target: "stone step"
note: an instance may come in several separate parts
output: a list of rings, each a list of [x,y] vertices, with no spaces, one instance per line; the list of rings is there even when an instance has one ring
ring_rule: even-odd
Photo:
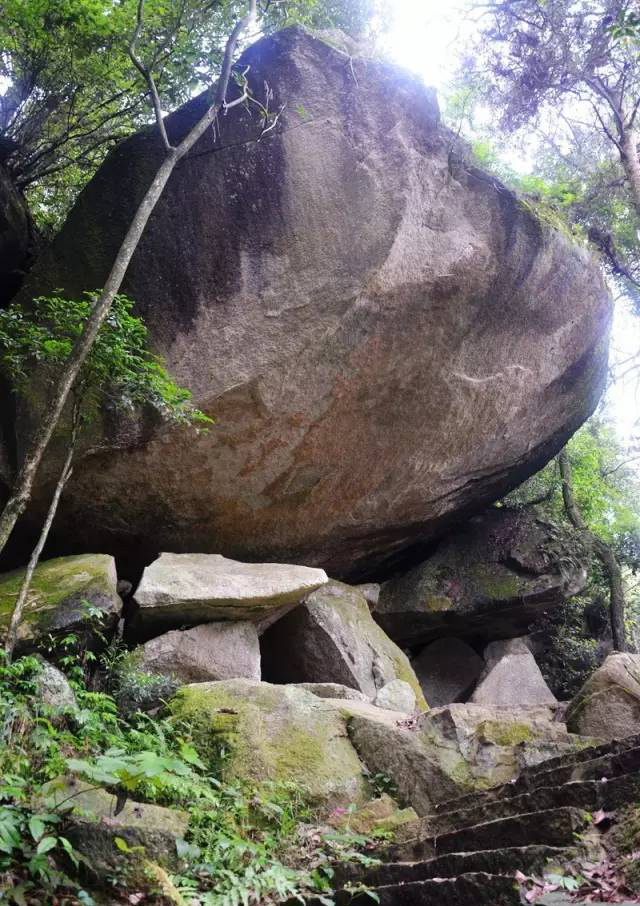
[[[553,759],[531,768],[526,768],[513,782],[484,791],[472,793],[440,803],[436,809],[436,813],[460,811],[467,808],[478,807],[487,802],[513,797],[544,787],[557,787],[572,781],[583,780],[599,780],[640,771],[640,745],[623,746],[627,739],[584,751],[575,754],[582,757],[586,752],[590,753],[590,758],[578,758],[571,756],[569,760],[563,757]],[[638,741],[638,737],[630,737],[633,744]]]
[[[485,822],[436,836],[429,834],[391,847],[385,851],[385,860],[391,862],[400,861],[407,862],[431,859],[441,854],[528,846],[539,845],[564,848],[574,845],[576,833],[580,832],[587,822],[586,813],[579,809],[567,807],[533,812]]]
[[[440,813],[426,820],[426,825],[439,834],[446,833],[492,820],[519,815],[538,810],[548,810],[561,807],[573,807],[590,811],[601,809],[612,811],[634,801],[640,801],[640,774],[634,773],[602,780],[574,780],[559,786],[543,787],[514,796],[487,800],[473,807],[450,812],[446,814]]]
[[[431,879],[400,884],[383,885],[358,892],[354,892],[347,889],[339,891],[334,898],[336,906],[371,906],[376,902],[381,906],[521,906],[521,901],[519,888],[513,877],[494,875],[483,873],[470,873],[447,879]],[[307,901],[307,906],[321,906],[318,900]],[[291,901],[287,906],[299,906],[299,901]]]
[[[367,870],[359,865],[338,866],[333,881],[339,886],[352,882],[360,882],[369,887],[376,887],[427,880],[437,878],[453,878],[461,875],[480,874],[513,876],[519,870],[526,874],[541,874],[549,862],[563,863],[571,859],[574,854],[573,849],[537,845],[524,847],[509,847],[504,849],[454,853],[448,853],[428,860],[411,862],[386,862]]]

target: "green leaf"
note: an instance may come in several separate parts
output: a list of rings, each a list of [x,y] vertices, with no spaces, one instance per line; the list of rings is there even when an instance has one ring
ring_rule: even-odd
[[[39,856],[45,854],[57,846],[57,838],[52,836],[47,836],[41,839],[37,847],[36,852]]]

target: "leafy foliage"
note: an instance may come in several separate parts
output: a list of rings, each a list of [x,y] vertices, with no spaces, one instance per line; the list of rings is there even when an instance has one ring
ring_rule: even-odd
[[[115,143],[150,121],[150,111],[146,86],[133,69],[126,51],[135,27],[137,3],[130,0],[3,0],[0,9],[0,86],[7,86],[0,95],[0,140],[4,140],[9,170],[20,187],[30,189],[30,201],[41,226],[55,231],[78,192]],[[236,20],[246,11],[246,0],[216,0],[212,4],[193,0],[145,0],[145,25],[138,44],[145,64],[153,68],[164,109],[171,110],[211,83],[217,76],[225,41]],[[266,32],[295,22],[317,27],[339,27],[357,33],[367,29],[377,4],[374,0],[292,0],[284,4],[265,3],[261,25]]]
[[[67,903],[93,905],[90,868],[66,836],[74,796],[59,797],[71,776],[113,792],[128,792],[141,801],[189,809],[190,822],[186,839],[176,842],[181,868],[172,881],[193,906],[239,906],[314,894],[330,905],[332,863],[349,859],[368,865],[376,862],[368,853],[374,838],[318,825],[300,790],[292,784],[261,785],[259,789],[220,781],[200,759],[190,737],[190,727],[170,719],[136,712],[123,719],[113,698],[104,692],[88,691],[87,682],[94,665],[69,654],[80,647],[72,633],[59,645],[68,654],[62,659],[77,699],[77,705],[55,713],[41,702],[37,682],[42,663],[35,657],[24,657],[9,665],[0,661],[0,903],[40,904],[43,897],[65,897]],[[122,870],[111,882],[128,903],[131,883],[136,883],[132,896],[138,896],[140,877],[130,874],[129,863],[136,850],[115,837]],[[107,682],[117,657],[112,649],[102,658]],[[144,903],[166,902],[144,888]]]
[[[640,529],[639,480],[634,464],[637,458],[636,451],[622,448],[611,425],[594,417],[574,435],[567,446],[572,468],[574,496],[585,520],[594,533],[613,548],[623,568],[628,599],[627,626],[629,638],[637,639],[640,622],[640,600],[637,594],[628,594],[635,586],[634,576],[640,567]],[[609,622],[606,602],[609,596],[608,579],[595,557],[590,563],[587,585],[583,593],[567,601],[563,607],[548,614],[534,625],[533,630],[544,642],[537,657],[543,674],[557,697],[565,700],[572,697],[604,656],[609,635]],[[558,525],[567,524],[557,464],[553,461],[504,500],[507,506],[523,507],[534,503],[542,516]]]
[[[142,320],[132,314],[133,302],[125,296],[118,295],[83,367],[74,392],[82,402],[85,417],[92,415],[102,406],[133,410],[137,406],[150,405],[166,420],[176,423],[208,424],[211,420],[191,405],[191,395],[189,391],[176,385],[160,362],[147,348],[147,329]],[[38,365],[38,381],[47,376],[53,380],[58,369],[66,362],[90,312],[96,294],[86,294],[83,300],[70,300],[55,296],[36,298],[30,307],[15,303],[0,313],[0,366],[19,392],[28,392],[34,371]]]

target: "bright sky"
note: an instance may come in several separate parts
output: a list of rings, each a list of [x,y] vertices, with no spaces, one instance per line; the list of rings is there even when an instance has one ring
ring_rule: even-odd
[[[420,75],[426,83],[433,86],[441,92],[454,74],[462,39],[472,24],[463,21],[457,9],[458,5],[454,0],[393,0],[396,15],[384,47],[392,59]],[[640,414],[640,381],[634,372],[613,385],[607,394],[607,414],[615,420],[621,439],[628,443],[640,430],[637,424]],[[623,362],[640,350],[640,318],[632,316],[621,303],[616,310],[611,351],[611,362]]]

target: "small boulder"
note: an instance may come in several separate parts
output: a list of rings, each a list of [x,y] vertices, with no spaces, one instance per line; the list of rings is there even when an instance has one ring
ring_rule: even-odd
[[[55,711],[62,711],[68,708],[75,708],[77,703],[75,695],[67,678],[64,673],[44,659],[39,657],[42,669],[36,679],[37,695],[39,701]]]
[[[281,683],[311,682],[316,683],[337,683],[357,689],[372,701],[383,686],[395,679],[406,681],[413,690],[420,709],[425,710],[426,704],[420,686],[407,657],[373,620],[366,599],[357,589],[338,582],[330,582],[310,595],[303,604],[285,616],[266,632],[262,640],[263,662],[263,676],[270,681]]]
[[[144,635],[155,631],[218,621],[249,621],[257,623],[263,629],[284,612],[297,604],[308,594],[328,581],[324,570],[301,566],[273,563],[243,563],[215,554],[184,554],[164,553],[146,569],[134,597],[137,605],[136,623]]]
[[[467,700],[473,689],[484,667],[484,660],[465,642],[457,638],[445,637],[433,642],[422,650],[412,663],[424,694],[431,707],[437,707]]]
[[[128,799],[119,811],[117,797],[103,789],[96,789],[81,781],[72,779],[67,782],[54,781],[50,786],[50,793],[59,804],[73,802],[73,807],[66,819],[67,826],[65,834],[76,849],[87,859],[92,871],[100,878],[106,880],[122,870],[123,852],[116,842],[119,837],[134,852],[126,856],[138,855],[141,869],[147,859],[171,870],[178,868],[177,841],[184,839],[189,821],[189,814],[183,811]]]
[[[406,574],[383,584],[374,616],[383,629],[399,644],[425,643],[444,636],[455,636],[474,643],[525,635],[533,621],[583,588],[586,580],[585,555],[578,537],[525,513],[495,508],[471,520],[441,544],[428,560]]]
[[[413,690],[409,684],[403,680],[395,679],[383,686],[378,692],[374,701],[375,706],[389,710],[402,712],[404,714],[413,714],[416,709],[416,696]]]
[[[138,669],[171,677],[181,684],[213,681],[241,677],[260,680],[260,649],[256,624],[244,621],[231,623],[213,623],[201,625],[188,630],[173,630],[147,642],[133,653],[136,660]]]
[[[353,700],[365,702],[370,701],[364,694],[357,690],[337,683],[298,683],[293,685],[298,688],[303,689],[321,698],[328,699],[334,699]]]
[[[117,577],[114,557],[100,554],[86,554],[54,559],[40,563],[34,573],[23,617],[18,632],[17,653],[32,651],[45,636],[76,633],[81,636],[82,644],[92,644],[98,640],[97,631],[109,632],[115,629],[123,605],[117,593]],[[0,576],[0,634],[6,633],[26,570],[20,569]]]
[[[480,705],[493,705],[507,707],[518,707],[532,705],[556,705],[557,700],[546,683],[531,651],[522,639],[514,639],[492,642],[484,651],[486,665],[470,701]]]
[[[372,797],[361,763],[347,735],[347,716],[331,703],[295,686],[281,686],[245,679],[223,681],[182,686],[171,704],[172,711],[178,718],[185,718],[197,731],[195,735],[200,754],[207,763],[217,768],[224,778],[260,783],[267,781],[296,783],[315,806],[328,813],[337,806],[361,805]],[[339,701],[336,705],[360,704]]]
[[[568,728],[577,733],[595,735],[608,739],[620,738],[640,733],[640,655],[628,653],[617,653],[609,656],[604,663],[586,682],[569,706],[566,719]]]

